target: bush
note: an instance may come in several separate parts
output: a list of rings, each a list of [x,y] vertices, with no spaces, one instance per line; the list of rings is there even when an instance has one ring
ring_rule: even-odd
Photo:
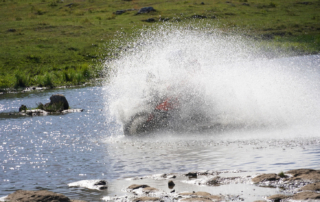
[[[29,84],[29,79],[30,81],[29,75],[17,73],[16,75],[15,73],[15,79],[14,88],[25,87],[27,87]]]

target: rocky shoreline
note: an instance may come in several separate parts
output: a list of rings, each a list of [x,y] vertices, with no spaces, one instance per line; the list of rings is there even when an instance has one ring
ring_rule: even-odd
[[[105,196],[100,201],[131,202],[154,201],[170,202],[168,201],[185,202],[192,202],[233,201],[253,201],[257,202],[278,201],[320,201],[320,170],[308,169],[296,169],[285,172],[275,173],[253,174],[248,175],[248,172],[242,171],[199,171],[184,173],[159,174],[148,176],[131,178],[127,178],[115,187],[123,192],[123,196]],[[16,202],[36,201],[61,202],[85,202],[82,200],[72,200],[63,195],[44,190],[38,191],[31,191],[19,190],[2,199],[5,201]],[[104,180],[84,180],[78,182],[70,183],[68,187],[81,187],[97,191],[107,189],[115,184],[108,183]],[[211,190],[222,188],[231,192],[227,193],[213,194]],[[168,187],[164,189],[158,186],[151,186],[145,183],[147,181],[154,185],[160,182]],[[234,194],[235,184],[239,187],[242,193],[246,190],[247,194]]]

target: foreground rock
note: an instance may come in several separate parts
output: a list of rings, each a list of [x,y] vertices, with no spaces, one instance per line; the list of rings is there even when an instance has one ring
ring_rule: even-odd
[[[77,200],[71,200],[67,197],[61,194],[60,194],[45,190],[37,191],[19,190],[7,196],[6,199],[7,200],[14,202],[83,202],[85,201]]]

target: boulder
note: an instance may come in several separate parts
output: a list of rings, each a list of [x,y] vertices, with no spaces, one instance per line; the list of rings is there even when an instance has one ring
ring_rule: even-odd
[[[152,7],[144,7],[140,9],[137,14],[148,13],[153,11],[157,11]]]
[[[288,198],[290,196],[279,194],[274,195],[270,196],[266,199],[271,200],[275,202],[279,202],[284,199]]]
[[[251,180],[255,183],[259,183],[267,181],[273,181],[278,180],[280,179],[277,174],[273,173],[269,174],[263,174],[256,177]]]
[[[36,202],[71,202],[71,200],[67,197],[61,194],[60,194],[45,190],[35,191],[21,190],[19,190],[11,194],[6,197],[6,200],[17,202],[31,202],[29,201]]]
[[[295,169],[297,170],[292,170],[285,172],[288,174],[290,174],[294,176],[288,179],[291,181],[298,180],[310,181],[315,182],[319,182],[320,180],[320,170],[306,169]]]
[[[314,183],[306,185],[300,189],[305,191],[307,191],[305,190],[314,191],[320,191],[320,182],[316,182],[318,183]]]
[[[140,197],[133,200],[133,202],[138,202],[153,201],[161,201],[160,198],[154,197],[150,197],[144,196],[146,197]]]
[[[150,186],[143,184],[141,185],[134,184],[130,185],[127,189],[131,190],[135,190],[136,189],[150,187]]]
[[[55,94],[57,95],[52,95],[50,98],[50,104],[52,105],[63,104],[63,110],[65,110],[69,108],[69,105],[67,100],[64,95],[60,94]]]
[[[69,104],[67,100],[64,95],[58,94],[54,95],[53,94],[50,98],[50,103],[47,103],[43,105],[42,103],[39,103],[38,106],[39,109],[42,109],[48,112],[62,112],[64,110],[68,110],[69,108]]]
[[[320,193],[310,192],[301,192],[296,194],[290,199],[297,200],[313,200],[320,199]]]

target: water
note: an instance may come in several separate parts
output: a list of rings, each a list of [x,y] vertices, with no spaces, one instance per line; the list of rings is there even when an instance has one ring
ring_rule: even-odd
[[[320,169],[319,162],[320,157],[319,90],[320,55],[275,59],[269,59],[247,41],[234,37],[224,38],[215,33],[199,35],[195,32],[183,31],[179,34],[170,31],[160,36],[147,34],[141,37],[148,37],[147,43],[135,46],[118,59],[107,64],[108,68],[114,68],[110,81],[102,86],[68,89],[55,89],[42,92],[0,95],[0,112],[16,112],[21,104],[34,108],[38,102],[47,103],[52,94],[64,94],[72,108],[83,108],[85,112],[60,115],[0,118],[0,196],[5,196],[19,189],[34,190],[48,189],[71,197],[91,201],[100,201],[104,196],[124,193],[114,187],[104,191],[98,191],[67,187],[68,183],[82,180],[103,179],[116,184],[118,179],[160,173],[183,172],[195,170],[243,170],[251,172],[278,172],[298,168],[309,168]],[[179,102],[183,107],[175,125],[184,124],[186,131],[176,130],[162,131],[144,136],[128,137],[123,135],[122,124],[139,110],[149,110],[149,106],[140,104],[151,99],[154,91],[161,95],[178,96]],[[196,126],[218,122],[223,126],[216,130],[197,131],[192,128],[193,124],[185,124],[186,118],[191,117],[196,113],[205,115],[206,119],[197,122]]]

